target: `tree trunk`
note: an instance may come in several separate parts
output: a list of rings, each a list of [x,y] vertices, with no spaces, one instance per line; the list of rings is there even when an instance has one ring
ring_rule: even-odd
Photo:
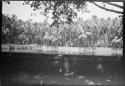
[[[125,2],[123,2],[123,31],[125,27]]]
[[[123,2],[123,31],[125,29],[125,2]],[[125,58],[122,57],[122,60],[125,67],[124,61],[125,61]],[[125,43],[123,42],[123,44]],[[123,35],[123,36],[125,36]],[[123,45],[123,46],[125,46]],[[124,38],[124,37],[123,37]]]

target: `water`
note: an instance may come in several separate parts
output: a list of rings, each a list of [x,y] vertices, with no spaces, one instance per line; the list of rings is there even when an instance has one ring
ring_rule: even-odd
[[[23,53],[4,53],[6,52],[2,53],[2,76],[4,80],[3,81],[4,86],[13,85],[13,86],[29,84],[27,85],[39,85],[43,84],[48,85],[91,85],[110,85],[125,84],[124,81],[124,72],[122,60],[117,59],[117,57],[105,57],[78,55],[65,55],[59,56],[55,54],[49,54]],[[101,74],[97,72],[97,65],[100,64],[104,67],[103,68],[104,72]],[[103,58],[102,59],[100,62],[99,58]]]

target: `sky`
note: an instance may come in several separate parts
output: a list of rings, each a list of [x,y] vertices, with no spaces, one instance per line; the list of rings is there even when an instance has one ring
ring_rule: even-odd
[[[35,13],[34,12],[32,8],[31,9],[29,5],[25,5],[21,4],[24,2],[22,1],[10,1],[11,4],[8,4],[3,2],[2,5],[2,12],[3,14],[7,14],[11,15],[15,14],[17,15],[19,19],[21,19],[25,21],[29,19],[32,19],[34,23],[35,22],[43,22],[46,18],[46,17],[39,14],[39,12],[35,12],[37,13],[36,17],[35,15],[31,16],[31,13]],[[86,19],[90,19],[93,15],[95,15],[99,18],[106,18],[110,17],[113,18],[119,16],[119,14],[107,11],[104,10],[97,7],[91,3],[87,2],[88,5],[87,8],[90,12],[91,13],[82,13],[84,14],[80,13],[82,12],[78,13],[78,17],[80,17],[86,20]],[[123,11],[123,10],[113,6],[106,5],[107,8],[114,9],[119,11]],[[123,3],[121,2],[112,2],[118,4],[122,6],[123,6]],[[98,3],[99,5],[103,5],[99,2],[95,2]],[[52,21],[50,20],[49,22],[51,23]]]

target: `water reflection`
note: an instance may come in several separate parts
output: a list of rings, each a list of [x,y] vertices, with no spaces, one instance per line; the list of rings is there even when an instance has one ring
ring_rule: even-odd
[[[105,48],[95,47],[97,48],[85,48],[71,47],[55,47],[47,46],[49,47],[45,46],[39,46],[41,47],[31,49],[26,47],[26,46],[19,48],[18,47],[20,46],[15,47],[11,45],[11,46],[2,47],[2,52],[16,52],[31,53],[36,53],[40,54],[38,53],[49,54],[55,54],[70,55],[89,55],[93,56],[91,55],[102,56],[122,56],[123,54],[123,49],[119,49]]]
[[[14,74],[13,79],[14,80],[17,82],[18,81],[21,83],[38,83],[42,85],[43,84],[66,84],[93,85],[101,85],[115,83],[122,83],[119,81],[122,81],[124,73],[121,61],[121,58],[119,61],[115,61],[117,57],[110,57],[96,56],[74,55],[52,54],[51,55],[47,54],[41,54],[21,53],[23,54],[18,53],[16,54],[12,53],[12,55],[4,58],[6,58],[3,64],[6,64],[4,72],[10,73],[10,75]],[[5,57],[6,55],[8,53],[5,53]]]

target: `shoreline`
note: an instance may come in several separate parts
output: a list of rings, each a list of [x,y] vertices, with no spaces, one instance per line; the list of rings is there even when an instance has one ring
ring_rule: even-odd
[[[60,47],[46,46],[42,46],[33,44],[29,45],[18,45],[12,44],[14,45],[10,44],[11,45],[6,44],[5,45],[1,45],[1,51],[4,52],[15,52],[30,53],[39,53],[54,54],[64,54],[79,55],[90,55],[105,56],[123,56],[123,48],[119,49],[120,48],[116,48],[100,47]]]

